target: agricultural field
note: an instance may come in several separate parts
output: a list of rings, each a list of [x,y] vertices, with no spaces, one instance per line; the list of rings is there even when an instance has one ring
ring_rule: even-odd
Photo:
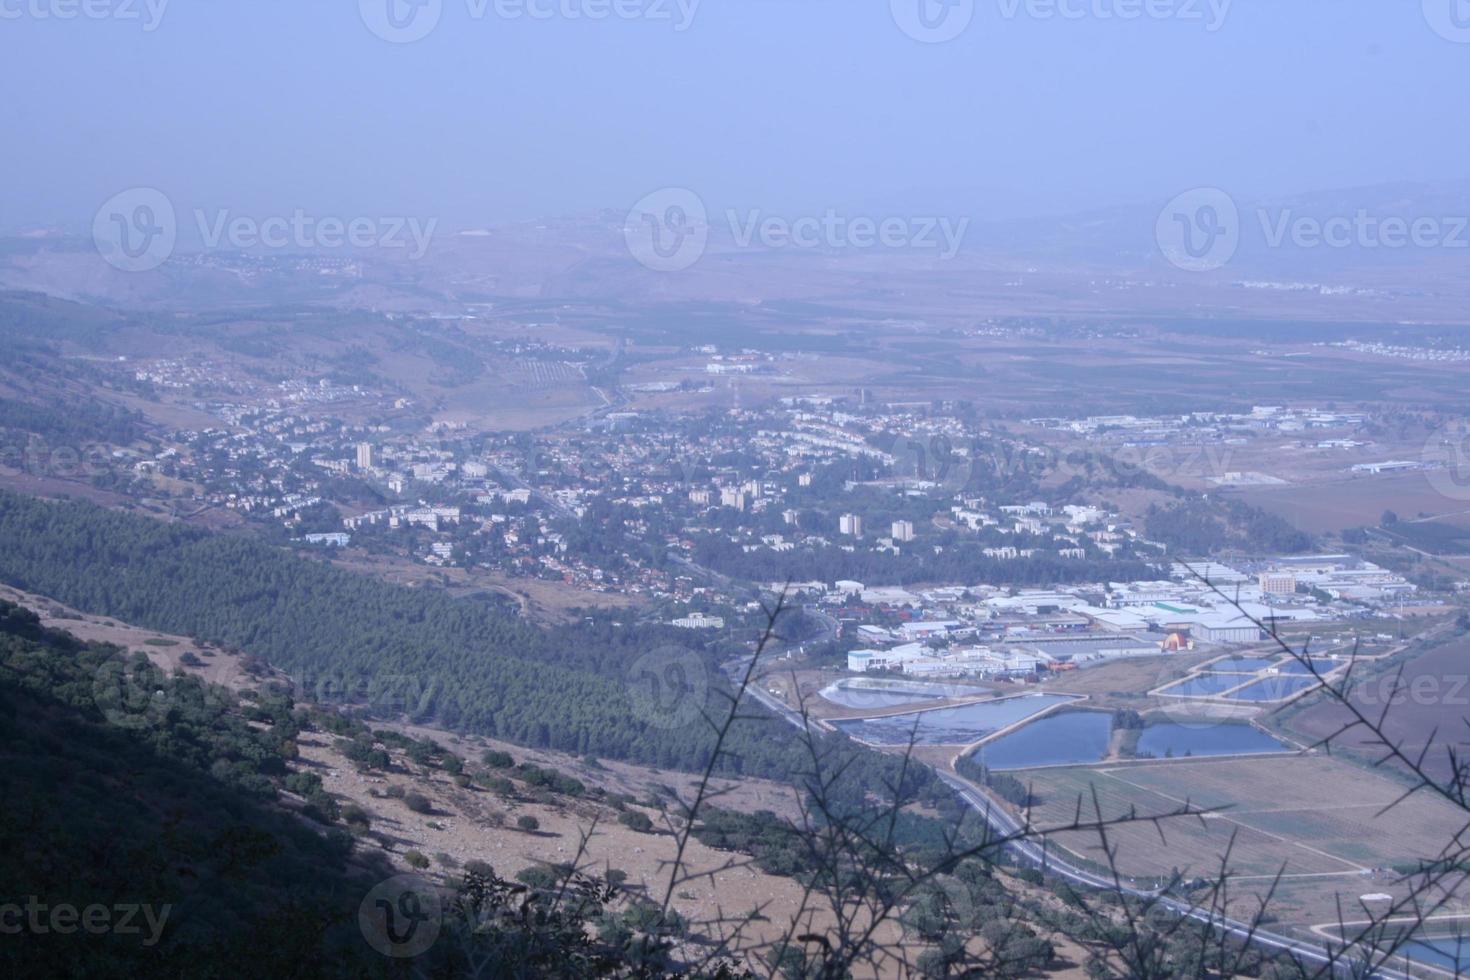
[[[1446,556],[1463,557],[1470,553],[1470,527],[1447,520],[1398,521],[1381,529],[1382,534],[1407,547],[1436,556]]]
[[[1413,518],[1421,513],[1435,515],[1465,510],[1465,502],[1448,499],[1431,485],[1425,472],[1371,476],[1345,474],[1330,482],[1246,490],[1239,493],[1243,500],[1274,514],[1311,533],[1333,532],[1353,527],[1378,525],[1385,510],[1393,509],[1403,518]]]
[[[1451,775],[1451,751],[1463,759],[1470,750],[1470,729],[1465,722],[1470,713],[1470,637],[1462,636],[1453,641],[1389,665],[1363,664],[1354,669],[1352,701],[1368,718],[1380,719],[1389,738],[1402,745],[1406,753],[1417,758],[1422,751],[1426,771],[1439,780]],[[1286,732],[1305,740],[1316,741],[1332,736],[1352,720],[1351,712],[1341,704],[1323,698],[1284,714],[1279,720]],[[1334,740],[1337,748],[1372,760],[1384,754],[1375,737],[1361,727]]]
[[[1176,872],[1216,878],[1223,860],[1232,877],[1232,894],[1245,904],[1268,891],[1279,872],[1282,886],[1273,907],[1282,923],[1305,924],[1331,920],[1337,897],[1350,904],[1363,892],[1396,892],[1396,868],[1437,852],[1465,826],[1465,815],[1447,804],[1420,794],[1399,802],[1406,787],[1393,779],[1316,753],[1286,757],[1038,770],[1025,775],[1038,799],[1032,818],[1037,827],[1064,825],[1076,819],[1080,802],[1082,819],[1162,814],[1188,807],[1211,811],[1208,815],[1122,825],[1107,833],[1121,872],[1144,882]],[[1105,860],[1096,834],[1077,833],[1054,837],[1054,842],[1097,865]]]

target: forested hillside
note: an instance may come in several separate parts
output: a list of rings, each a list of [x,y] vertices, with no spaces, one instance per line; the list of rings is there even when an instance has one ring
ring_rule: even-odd
[[[1227,548],[1237,548],[1258,553],[1299,553],[1314,547],[1312,538],[1283,519],[1239,500],[1217,495],[1213,498],[1195,497],[1178,501],[1167,507],[1152,506],[1145,517],[1144,525],[1148,537],[1168,544],[1174,552],[1184,556],[1208,556]]]
[[[634,703],[628,669],[651,642],[647,633],[603,627],[542,631],[477,600],[452,598],[433,590],[400,588],[247,538],[226,536],[77,502],[52,502],[0,492],[0,580],[93,613],[116,617],[138,625],[244,649],[292,675],[306,692],[318,687],[363,693],[365,702],[401,705],[414,720],[536,746],[694,771],[708,764],[714,736],[696,714],[676,726]],[[754,718],[735,725],[719,764],[722,772],[790,779],[811,768],[810,756],[790,738],[790,730],[752,705],[741,710]],[[837,735],[825,741],[831,752],[853,755],[844,782],[854,797],[895,777],[897,761],[853,746]],[[908,773],[909,785],[944,796],[928,769]],[[718,713],[726,702],[710,695],[706,707]],[[709,684],[723,683],[712,669]]]
[[[0,975],[8,977],[156,977],[160,978],[476,976],[491,962],[503,977],[663,977],[683,920],[663,917],[641,895],[621,892],[588,870],[539,870],[542,884],[531,891],[475,861],[440,883],[401,873],[358,827],[359,840],[314,805],[337,808],[314,773],[296,763],[299,737],[320,722],[371,745],[381,741],[335,715],[298,710],[287,695],[263,690],[244,699],[187,675],[167,676],[141,656],[43,628],[33,612],[0,601],[0,901]],[[427,744],[400,737],[396,742],[432,765]],[[521,766],[519,778],[550,777],[533,766]],[[383,913],[384,902],[407,920]]]
[[[124,661],[121,651],[42,629],[33,613],[0,602],[0,842],[0,903],[20,905],[23,917],[40,916],[0,943],[0,971],[9,976],[227,976],[248,961],[258,975],[326,974],[327,965],[361,947],[354,916],[365,886],[393,871],[386,865],[356,879],[346,869],[352,841],[345,831],[315,828],[274,805],[291,735],[289,706],[277,727],[249,726],[231,702],[190,679],[168,679],[153,671],[146,680],[170,707],[140,726],[117,726],[98,703],[98,678],[111,671],[152,669]],[[50,912],[59,907],[106,909],[108,930],[55,926]]]
[[[939,555],[916,552],[897,556],[867,551],[848,551],[829,545],[795,553],[761,549],[747,552],[740,542],[708,534],[696,537],[695,558],[701,564],[726,574],[758,581],[856,580],[871,585],[905,585],[932,581],[1001,582],[1023,587],[1084,583],[1123,578],[1146,578],[1158,574],[1152,565],[1140,560],[1064,559],[1054,554],[1007,560],[984,556],[982,546],[970,544],[954,547]]]

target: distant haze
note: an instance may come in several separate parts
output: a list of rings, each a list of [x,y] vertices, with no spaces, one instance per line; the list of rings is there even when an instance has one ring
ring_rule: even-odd
[[[64,0],[0,0],[0,130],[0,232],[40,226],[86,229],[100,203],[126,187],[159,187],[180,206],[256,212],[434,216],[448,229],[630,205],[656,187],[691,187],[713,206],[808,214],[827,208],[973,215],[977,222],[1162,201],[1187,188],[1213,184],[1245,197],[1465,176],[1470,144],[1464,101],[1470,78],[1470,46],[1447,19],[1435,30],[1435,3],[1322,0],[975,0],[972,23],[948,42],[927,44],[902,30],[906,0],[832,0],[503,0],[427,0],[438,24],[421,39],[395,44],[372,31],[413,30],[407,0],[334,1],[97,2],[105,16],[58,20]],[[1117,12],[1140,6],[1169,14],[1122,21]],[[625,15],[588,18],[616,6]],[[1057,7],[1077,16],[1043,16]]]

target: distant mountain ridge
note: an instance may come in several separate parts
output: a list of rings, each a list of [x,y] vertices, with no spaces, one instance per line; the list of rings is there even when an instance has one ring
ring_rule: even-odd
[[[841,218],[900,219],[915,227],[931,220],[948,222],[960,250],[946,261],[933,248],[809,247],[741,239],[756,217],[823,219],[827,209],[737,208],[735,227],[725,207],[708,203],[709,244],[697,264],[673,274],[644,268],[631,256],[623,234],[627,213],[613,209],[455,232],[452,216],[443,218],[424,257],[411,260],[402,249],[203,249],[184,243],[157,270],[127,273],[106,265],[86,236],[55,234],[0,239],[0,289],[28,290],[114,308],[136,310],[246,309],[293,304],[409,312],[460,312],[467,303],[559,298],[600,301],[821,299],[870,291],[876,282],[901,290],[905,284],[962,288],[977,278],[1038,275],[1090,282],[1097,277],[1154,280],[1185,285],[1244,279],[1284,282],[1317,277],[1343,284],[1386,277],[1399,293],[1433,289],[1448,276],[1464,279],[1464,258],[1470,254],[1470,228],[1457,232],[1456,221],[1470,222],[1470,180],[1388,183],[1259,198],[1223,186],[1239,215],[1240,244],[1228,263],[1203,275],[1172,266],[1156,235],[1162,215],[1180,194],[1186,211],[1207,182],[1130,203],[1028,218],[991,219],[981,203],[836,209]],[[1438,226],[1436,246],[1387,247],[1354,241],[1347,247],[1273,242],[1283,222],[1354,219],[1361,211],[1373,220],[1434,221]]]

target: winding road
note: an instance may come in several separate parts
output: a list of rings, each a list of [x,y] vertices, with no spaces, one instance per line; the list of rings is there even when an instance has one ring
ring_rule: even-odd
[[[1114,892],[1145,899],[1182,917],[1206,924],[1234,938],[1289,954],[1302,963],[1331,969],[1332,975],[1350,975],[1354,971],[1340,958],[1335,962],[1324,946],[1253,927],[1249,924],[1162,894],[1157,890],[1138,889],[1059,859],[1054,852],[1033,840],[1018,838],[1025,829],[1020,821],[981,788],[953,773],[936,770],[938,776],[983,818],[994,833],[1001,837],[1014,838],[1007,845],[1014,855],[1046,872],[1091,889]],[[757,679],[747,689],[760,703],[793,726],[805,729],[806,723],[801,714],[763,688]],[[1390,980],[1411,980],[1411,974],[1381,967],[1372,975]],[[741,658],[724,667],[737,683],[750,658]]]

